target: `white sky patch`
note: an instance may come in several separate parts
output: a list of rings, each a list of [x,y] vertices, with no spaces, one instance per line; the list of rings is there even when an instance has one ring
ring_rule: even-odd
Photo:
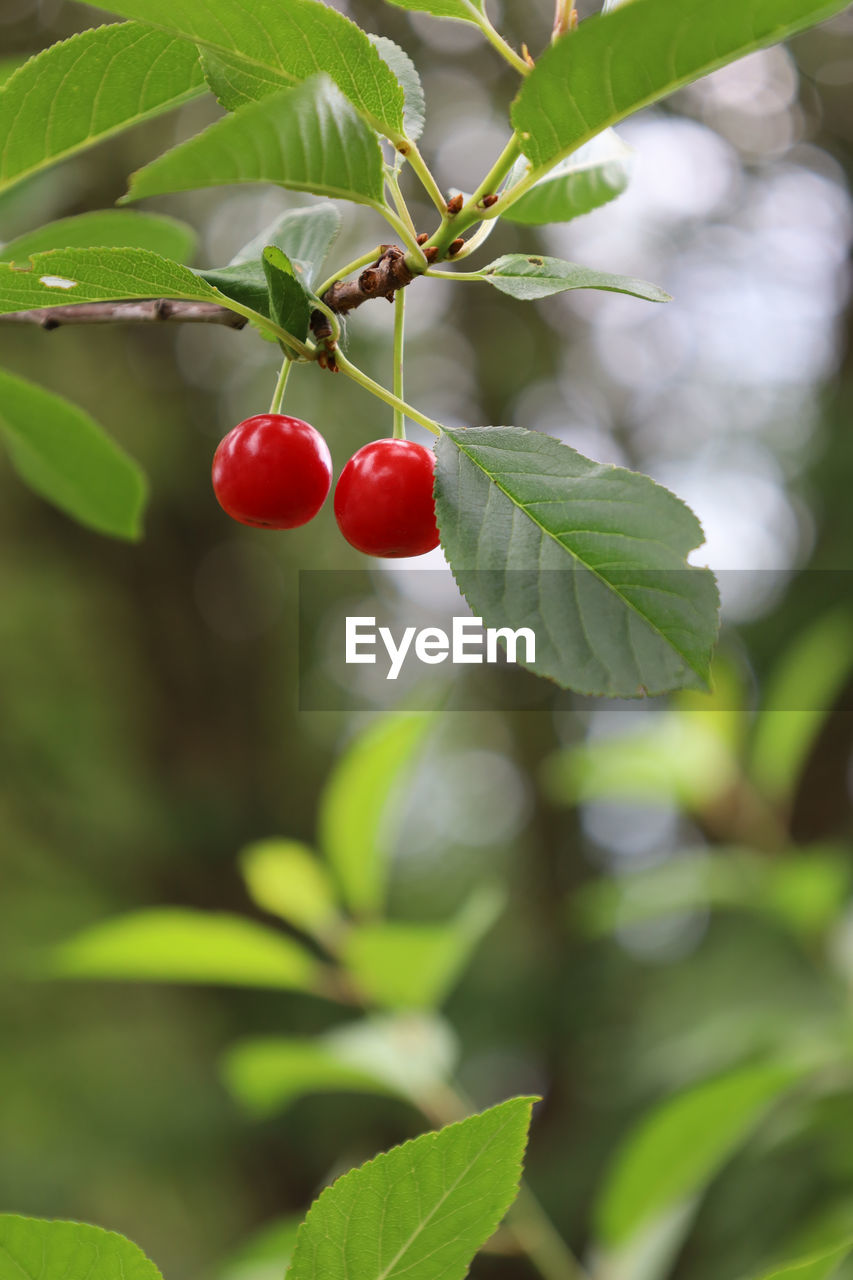
[[[57,288],[65,290],[69,290],[77,287],[78,282],[58,276],[44,276],[40,278],[40,283],[50,288]]]

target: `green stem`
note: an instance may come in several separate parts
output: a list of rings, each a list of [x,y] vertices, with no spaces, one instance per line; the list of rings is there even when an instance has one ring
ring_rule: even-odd
[[[306,361],[313,361],[315,357],[315,350],[299,340],[276,324],[259,313],[229,298],[223,300],[223,304],[236,313],[246,317],[250,321],[265,329],[281,344]]]
[[[403,404],[404,396],[404,375],[405,307],[406,291],[402,288],[396,292],[394,301],[395,312],[393,362],[393,393]],[[406,439],[405,415],[400,407],[395,406],[393,420],[393,439]]]
[[[475,222],[487,222],[498,216],[502,208],[500,200],[487,210],[479,206],[484,196],[495,194],[521,153],[520,139],[517,134],[513,134],[498,158],[474,193],[455,216],[445,216],[439,228],[425,245],[424,250],[433,247],[438,249],[438,257],[443,258],[452,242]],[[424,269],[407,256],[407,266],[416,274],[422,274]]]
[[[423,158],[416,143],[409,142],[406,149],[401,152],[404,156],[421,182],[425,190],[443,218],[447,211],[446,201],[435,179]]]
[[[424,274],[431,278],[437,278],[455,281],[482,281],[482,274],[479,272],[466,272],[431,268]]]
[[[285,390],[293,362],[290,356],[285,355],[280,371],[269,410],[270,414],[276,414],[280,413]]]
[[[544,1280],[586,1280],[586,1273],[559,1233],[527,1184],[522,1181],[518,1196],[508,1215],[508,1224],[518,1243],[537,1268]]]
[[[504,59],[517,71],[523,76],[527,76],[531,69],[527,62],[515,51],[493,26],[486,15],[476,10],[476,22],[487,39]]]
[[[420,260],[425,267],[426,261],[419,245],[414,230],[409,228],[400,216],[386,204],[377,203],[373,207],[383,216],[409,251],[411,255]],[[423,266],[419,269],[423,270]]]
[[[407,417],[423,426],[436,436],[442,434],[440,425],[373,380],[349,361],[341,352],[336,352],[336,361],[338,368],[348,377],[395,409],[399,409]]]
[[[412,237],[417,238],[417,232],[401,191],[396,175],[392,170],[386,170],[386,181],[391,191],[392,196],[398,214],[408,227]]]
[[[346,264],[320,285],[316,292],[317,297],[322,299],[325,294],[333,285],[361,268],[369,265],[378,260],[382,253],[382,246],[377,247]]]
[[[324,314],[329,321],[332,331],[332,341],[336,344],[340,341],[341,335],[341,326],[339,316],[318,297],[313,305]]]

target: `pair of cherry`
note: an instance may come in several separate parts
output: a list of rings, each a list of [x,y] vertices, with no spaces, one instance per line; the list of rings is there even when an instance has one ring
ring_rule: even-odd
[[[220,443],[214,456],[212,474],[214,492],[222,508],[235,520],[251,526],[281,529],[301,526],[317,515],[331,488],[332,460],[324,438],[310,424],[293,417],[273,413],[257,415],[237,424]],[[361,448],[345,465],[335,489],[334,508],[338,525],[347,542],[365,554],[389,558],[420,555],[433,549],[439,542],[433,495],[434,454],[414,441],[381,438]]]

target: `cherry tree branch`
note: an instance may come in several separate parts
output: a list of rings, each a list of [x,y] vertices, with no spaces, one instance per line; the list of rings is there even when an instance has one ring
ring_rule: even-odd
[[[0,323],[35,325],[47,330],[69,325],[124,323],[188,323],[220,325],[240,330],[248,323],[247,318],[215,303],[162,299],[157,299],[71,304],[0,314]],[[330,311],[343,315],[372,299],[382,297],[392,300],[396,291],[407,286],[414,277],[406,264],[404,251],[396,245],[382,245],[379,258],[352,280],[338,280],[324,293],[323,302]],[[316,310],[311,323],[317,339],[324,339],[331,335],[328,318]]]
[[[214,303],[194,302],[169,299],[152,299],[63,305],[4,314],[0,315],[0,323],[31,324],[50,330],[66,325],[153,322],[215,324],[241,330],[247,323],[247,319],[223,306]]]

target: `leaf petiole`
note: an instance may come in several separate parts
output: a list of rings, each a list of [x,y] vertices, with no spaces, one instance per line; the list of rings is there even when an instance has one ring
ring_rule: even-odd
[[[478,9],[472,12],[472,18],[477,24],[488,41],[504,59],[517,71],[525,77],[529,74],[531,67],[508,43],[494,27],[485,12]]]
[[[427,194],[443,218],[447,211],[446,201],[435,179],[425,161],[416,143],[409,141],[406,145],[406,150],[401,152],[419,179]]]

